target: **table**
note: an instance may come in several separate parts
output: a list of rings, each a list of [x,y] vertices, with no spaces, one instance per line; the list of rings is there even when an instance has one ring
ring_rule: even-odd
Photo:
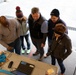
[[[45,75],[45,74],[47,70],[52,68],[54,70],[55,74],[52,75],[58,75],[58,68],[56,66],[52,65],[42,62],[36,60],[31,58],[25,57],[27,56],[20,55],[6,51],[6,55],[9,60],[9,61],[5,63],[2,67],[2,69],[10,71],[10,68],[9,70],[8,65],[10,61],[14,61],[14,63],[12,67],[14,67],[11,69],[13,69],[17,68],[20,62],[20,61],[24,61],[35,65],[35,67],[31,75]]]

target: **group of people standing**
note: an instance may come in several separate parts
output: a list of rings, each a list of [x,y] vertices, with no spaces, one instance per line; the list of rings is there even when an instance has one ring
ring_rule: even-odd
[[[28,18],[28,19],[25,17],[19,6],[17,6],[16,9],[16,18],[14,19],[9,19],[4,16],[0,16],[0,44],[1,44],[6,47],[8,51],[13,52],[14,52],[14,49],[17,54],[20,54],[21,50],[21,47],[24,51],[26,50],[28,54],[30,51],[30,45],[29,34],[30,36],[30,37],[32,41],[32,42],[36,48],[36,52],[32,55],[35,56],[39,54],[40,54],[40,56],[38,60],[41,61],[44,57],[44,48],[46,41],[47,36],[48,38],[48,50],[46,54],[46,59],[50,54],[51,56],[51,61],[52,63],[50,64],[54,65],[56,64],[56,60],[57,60],[60,67],[61,71],[60,75],[64,75],[65,71],[65,67],[63,63],[64,59],[65,59],[71,54],[72,50],[72,45],[71,40],[68,35],[68,30],[66,25],[64,21],[60,19],[60,13],[58,9],[53,9],[50,14],[50,19],[48,20],[45,19],[42,15],[39,10],[39,8],[35,7],[34,6],[31,10],[31,13]],[[25,46],[24,42],[24,38],[25,38],[27,46],[27,47]],[[27,50],[25,49],[27,48]]]

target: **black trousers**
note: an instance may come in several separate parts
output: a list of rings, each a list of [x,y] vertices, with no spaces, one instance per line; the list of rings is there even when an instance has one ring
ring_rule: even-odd
[[[45,48],[41,47],[42,41],[42,39],[39,39],[31,38],[32,40],[32,42],[36,48],[37,50],[35,51],[40,53],[40,59],[44,54],[44,49]]]

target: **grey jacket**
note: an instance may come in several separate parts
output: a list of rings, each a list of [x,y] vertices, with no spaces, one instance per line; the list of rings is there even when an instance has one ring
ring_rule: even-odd
[[[8,44],[12,43],[13,42],[19,37],[20,37],[20,30],[18,22],[14,19],[8,19],[9,24],[9,28],[5,28],[4,26],[0,24],[0,44],[7,48],[8,48]]]
[[[25,21],[21,21],[23,22],[21,23],[17,20],[19,24],[20,30],[20,36],[23,36],[28,34],[29,32],[28,33],[29,29],[27,22],[27,19],[24,15]],[[17,18],[16,17],[16,19],[17,19]]]
[[[66,35],[68,34],[63,34],[56,42],[56,38],[54,36],[52,40],[52,45],[50,47],[50,54],[55,57],[63,60],[66,58],[71,54],[72,50],[72,46],[71,39]]]

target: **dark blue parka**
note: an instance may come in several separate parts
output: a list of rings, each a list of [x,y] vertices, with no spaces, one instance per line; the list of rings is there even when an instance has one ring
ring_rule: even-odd
[[[61,23],[63,24],[66,26],[65,22],[59,18],[56,23],[53,23],[51,19],[48,20],[48,37],[49,39],[52,39],[53,33],[54,33],[54,30],[53,29],[55,27],[56,24]],[[66,29],[66,33],[68,34],[68,29]],[[67,28],[67,27],[66,27]]]

